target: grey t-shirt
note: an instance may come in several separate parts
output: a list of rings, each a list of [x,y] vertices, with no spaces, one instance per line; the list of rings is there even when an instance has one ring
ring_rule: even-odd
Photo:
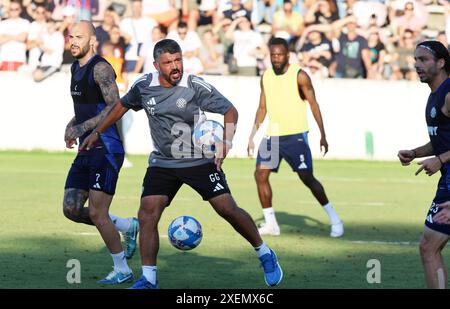
[[[233,106],[219,91],[199,77],[185,73],[177,86],[166,88],[160,85],[157,71],[144,75],[135,82],[127,94],[121,98],[122,106],[136,110],[144,109],[148,117],[151,134],[155,150],[149,155],[149,166],[154,166],[168,168],[179,168],[195,166],[210,162],[214,159],[204,157],[198,150],[193,148],[192,137],[193,127],[205,118],[203,111],[224,114]]]

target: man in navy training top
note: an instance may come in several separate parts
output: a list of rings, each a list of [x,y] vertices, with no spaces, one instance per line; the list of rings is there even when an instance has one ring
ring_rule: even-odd
[[[438,171],[441,172],[437,190],[426,218],[423,232],[420,243],[420,253],[425,273],[426,281],[428,288],[447,288],[447,270],[444,264],[441,252],[450,238],[450,212],[448,208],[450,204],[450,97],[450,80],[448,76],[450,72],[450,57],[447,48],[438,41],[425,41],[418,44],[415,51],[415,67],[421,82],[427,83],[431,90],[426,106],[425,113],[430,141],[426,144],[411,150],[399,150],[398,156],[403,166],[409,165],[412,159],[431,156],[432,157],[419,162],[420,167],[415,174],[417,175],[423,170],[429,177]]]
[[[124,149],[115,125],[101,135],[93,148],[88,151],[79,149],[78,153],[71,167],[66,179],[63,204],[63,211],[65,216],[72,221],[96,226],[111,254],[114,264],[114,270],[105,278],[98,283],[115,284],[132,281],[133,277],[131,270],[128,266],[125,258],[131,258],[136,248],[136,241],[138,229],[138,223],[136,218],[130,218],[126,219],[107,214],[114,194],[119,172],[124,158]],[[119,97],[118,89],[115,80],[115,74],[112,67],[106,60],[95,54],[94,47],[96,42],[95,29],[89,21],[81,21],[72,28],[70,35],[70,52],[76,60],[71,67],[71,93],[74,104],[75,115],[67,125],[64,138],[67,148],[73,148],[77,143],[78,137],[80,145],[112,108],[113,104]],[[122,247],[118,231],[123,233],[127,249],[125,253]],[[88,199],[88,207],[83,206]]]

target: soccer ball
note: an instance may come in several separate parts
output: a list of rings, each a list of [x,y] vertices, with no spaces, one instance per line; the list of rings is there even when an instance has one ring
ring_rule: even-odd
[[[176,248],[182,250],[189,250],[193,249],[199,245],[202,239],[202,228],[199,222],[194,218],[190,216],[180,216],[172,221],[168,228],[168,237],[171,244]]]
[[[206,156],[213,156],[216,150],[215,144],[223,141],[224,132],[224,128],[219,122],[212,120],[205,120],[205,121],[197,125],[194,129],[192,136],[194,147],[198,149],[203,152]]]

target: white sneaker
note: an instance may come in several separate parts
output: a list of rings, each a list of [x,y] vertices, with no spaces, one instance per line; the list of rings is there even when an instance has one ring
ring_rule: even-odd
[[[262,223],[258,229],[258,231],[260,235],[264,235],[279,236],[280,234],[280,229],[278,225],[271,225],[264,223]]]
[[[122,165],[123,168],[129,168],[133,166],[132,162],[130,161],[125,157]]]
[[[331,225],[331,229],[330,236],[335,238],[340,237],[344,234],[344,228],[343,223],[341,220],[339,223]]]

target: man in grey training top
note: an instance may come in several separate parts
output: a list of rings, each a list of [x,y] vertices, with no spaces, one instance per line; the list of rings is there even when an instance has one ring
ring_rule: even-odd
[[[159,236],[157,226],[163,211],[172,201],[180,187],[185,183],[193,188],[206,200],[210,203],[216,212],[226,220],[254,247],[264,269],[264,277],[267,285],[274,286],[281,282],[283,275],[275,253],[263,242],[253,221],[247,212],[237,206],[231,194],[221,167],[223,161],[231,147],[238,114],[234,106],[212,86],[197,76],[183,74],[182,52],[179,45],[173,40],[165,39],[156,44],[153,53],[157,72],[147,74],[138,79],[126,95],[117,103],[109,114],[83,143],[82,148],[90,148],[98,139],[99,135],[123,116],[131,108],[137,110],[144,109],[147,114],[153,142],[155,149],[149,156],[149,165],[144,180],[138,217],[140,225],[140,247],[143,275],[131,287],[137,289],[154,289],[159,287],[156,277],[156,260],[159,247]],[[193,149],[191,139],[191,132],[203,111],[224,114],[225,131],[223,144],[216,145],[218,150],[213,158],[208,158]]]

